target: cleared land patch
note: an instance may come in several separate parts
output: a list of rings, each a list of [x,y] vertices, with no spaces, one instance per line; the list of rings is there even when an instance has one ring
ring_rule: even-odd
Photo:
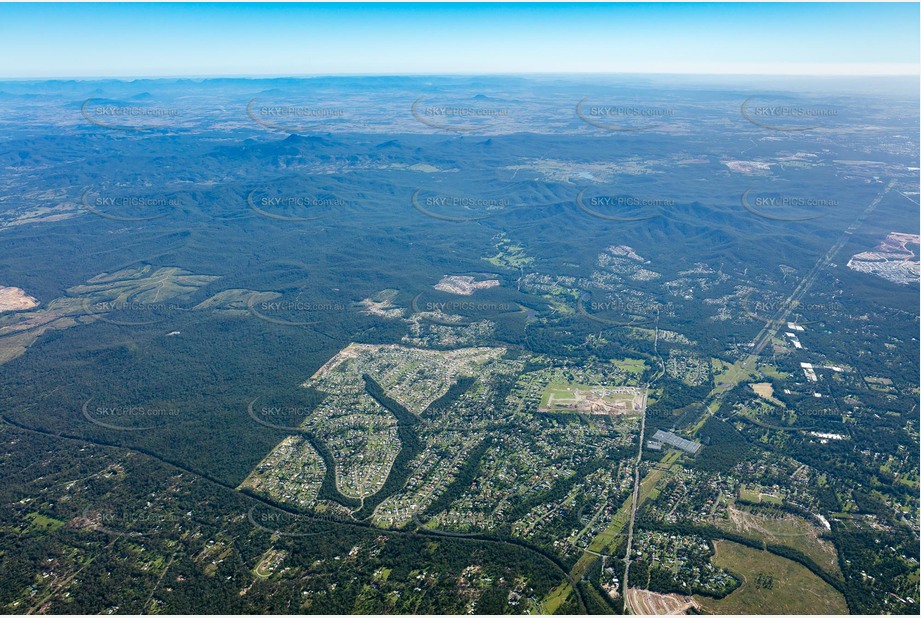
[[[802,565],[763,550],[758,550],[724,540],[714,541],[715,555],[710,559],[714,565],[738,575],[744,583],[738,589],[723,599],[718,600],[698,595],[694,597],[704,611],[717,614],[777,614],[838,615],[847,614],[847,606],[841,594]]]
[[[797,550],[813,560],[829,574],[841,576],[836,549],[832,543],[820,538],[822,530],[804,518],[788,513],[771,514],[756,512],[731,506],[728,509],[728,519],[717,522],[719,528],[765,542],[771,545],[783,545]]]
[[[84,284],[69,288],[66,295],[52,300],[43,306],[19,307],[18,311],[0,316],[0,365],[21,355],[45,333],[99,320],[125,326],[154,324],[167,319],[182,309],[184,300],[204,286],[220,277],[194,274],[175,267],[155,267],[146,265],[135,268],[126,268],[113,273],[103,273],[90,279]]]
[[[471,295],[478,290],[499,286],[500,282],[495,279],[480,281],[471,276],[445,275],[438,284],[434,285],[435,289],[449,293],[461,295]]]
[[[675,594],[663,594],[636,588],[630,588],[627,592],[627,597],[631,610],[638,615],[685,615],[688,609],[699,607],[693,597]]]
[[[773,386],[768,382],[754,384],[752,384],[751,387],[756,394],[761,397],[767,399],[771,399],[773,395]]]
[[[590,414],[609,414],[613,415],[640,414],[645,408],[645,389],[623,386],[617,387],[559,383],[551,383],[544,389],[538,410],[542,412],[570,412]]]
[[[263,555],[259,562],[253,570],[254,575],[260,579],[267,579],[275,572],[282,563],[287,555],[286,550],[278,550],[274,548],[270,548]]]
[[[21,288],[0,286],[0,312],[7,311],[30,309],[39,305],[38,301],[34,298],[26,294]]]

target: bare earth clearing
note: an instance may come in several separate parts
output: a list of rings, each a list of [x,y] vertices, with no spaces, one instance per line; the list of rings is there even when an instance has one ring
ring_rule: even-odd
[[[25,294],[23,289],[15,287],[6,287],[0,286],[0,311],[5,311],[22,310],[34,308],[39,304],[36,299]]]
[[[628,604],[637,615],[685,615],[690,608],[700,608],[692,597],[675,594],[663,594],[636,588],[630,588],[627,592]]]
[[[500,282],[497,280],[476,281],[473,276],[457,276],[445,275],[439,283],[434,286],[437,290],[460,295],[472,295],[476,290],[483,289],[500,286]]]

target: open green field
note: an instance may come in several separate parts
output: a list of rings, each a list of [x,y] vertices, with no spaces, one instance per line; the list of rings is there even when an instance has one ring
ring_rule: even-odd
[[[571,584],[567,580],[551,592],[543,601],[541,612],[542,614],[551,615],[555,614],[568,598],[573,591]]]
[[[610,362],[620,369],[630,372],[636,375],[641,375],[646,368],[646,364],[644,360],[640,359],[626,358],[628,359],[615,359]]]
[[[500,244],[496,247],[498,251],[497,255],[483,259],[496,266],[516,269],[529,264],[533,262],[533,258],[527,255],[522,245],[506,241]]]
[[[777,380],[783,380],[788,378],[790,374],[780,371],[773,365],[768,363],[758,364],[758,370],[765,376]]]
[[[810,558],[829,574],[841,576],[836,549],[831,542],[820,538],[822,530],[807,519],[787,513],[777,516],[743,508],[729,507],[729,520],[720,520],[715,524],[721,529],[774,545],[782,545],[795,549]]]
[[[762,493],[756,490],[750,489],[742,486],[739,491],[739,498],[744,501],[756,504],[763,504],[782,505],[784,501],[780,498],[770,494]]]
[[[640,410],[634,410],[634,401],[642,406],[642,396],[631,392],[625,393],[612,392],[615,387],[607,387],[587,384],[554,382],[549,384],[542,393],[539,408],[543,412],[603,413],[618,414],[639,414]]]
[[[717,614],[782,614],[833,615],[847,614],[847,606],[842,595],[806,568],[792,561],[761,550],[757,550],[724,540],[713,542],[717,553],[710,559],[714,565],[732,572],[742,578],[743,585],[725,598],[718,600],[698,595],[694,597],[705,612]]]
[[[711,393],[711,396],[717,392],[730,390],[743,381],[750,381],[757,380],[759,376],[753,369],[747,359],[737,361],[731,364],[716,358],[712,358],[711,361],[715,387]]]
[[[66,522],[61,520],[49,517],[36,512],[32,512],[26,516],[31,522],[29,529],[39,531],[54,531],[64,526]]]

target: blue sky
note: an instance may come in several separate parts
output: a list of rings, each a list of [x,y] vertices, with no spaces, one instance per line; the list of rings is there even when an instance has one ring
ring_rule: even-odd
[[[334,74],[635,73],[796,74],[919,74],[919,7],[918,3],[660,4],[390,4],[227,4],[0,4],[0,78],[315,75]]]

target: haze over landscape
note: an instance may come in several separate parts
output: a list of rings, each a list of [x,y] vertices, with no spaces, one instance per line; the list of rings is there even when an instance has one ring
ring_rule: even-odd
[[[355,5],[0,5],[0,589],[0,611],[11,614],[916,614],[919,610],[919,49],[917,4],[715,4]]]

